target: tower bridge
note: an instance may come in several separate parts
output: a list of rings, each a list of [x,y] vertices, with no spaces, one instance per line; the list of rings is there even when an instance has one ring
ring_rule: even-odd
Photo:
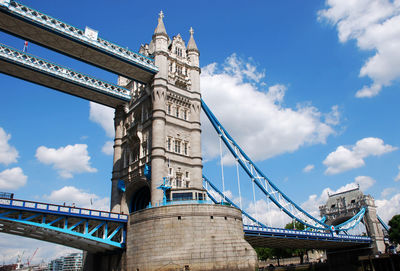
[[[115,124],[114,153],[111,186],[111,212],[106,212],[7,198],[0,199],[0,231],[67,245],[87,251],[86,270],[167,270],[179,268],[187,270],[254,270],[257,265],[256,253],[251,246],[339,249],[361,249],[362,253],[371,249],[381,252],[382,246],[376,244],[380,239],[373,235],[367,236],[350,235],[345,233],[366,220],[367,228],[371,228],[364,214],[371,214],[375,211],[369,199],[349,203],[358,207],[346,207],[341,220],[336,219],[339,213],[329,213],[333,204],[323,209],[328,221],[315,218],[285,195],[252,161],[229,134],[201,98],[199,53],[191,27],[189,40],[187,44],[179,33],[171,38],[167,33],[161,12],[151,40],[136,53],[99,38],[97,32],[88,28],[84,31],[12,0],[0,0],[0,29],[6,32],[120,75],[117,85],[103,81],[4,45],[0,45],[0,72],[115,108]],[[201,133],[200,113],[202,109],[214,127],[220,140],[224,143],[248,178],[247,184],[252,184],[254,193],[256,187],[266,201],[275,206],[292,221],[304,224],[308,230],[303,231],[274,228],[253,217],[227,197],[202,174]],[[381,226],[373,219],[372,227],[376,228]],[[337,196],[329,198],[337,203]]]

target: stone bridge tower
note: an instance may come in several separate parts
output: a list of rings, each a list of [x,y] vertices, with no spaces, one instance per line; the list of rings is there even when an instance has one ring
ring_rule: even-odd
[[[161,11],[151,42],[141,46],[140,53],[154,59],[159,71],[150,83],[146,85],[120,77],[118,83],[131,90],[132,100],[125,106],[115,110],[115,127],[114,158],[112,181],[111,211],[130,213],[127,228],[126,251],[122,253],[123,270],[203,270],[255,270],[257,263],[256,252],[244,239],[241,211],[230,206],[203,203],[207,195],[202,186],[202,165],[200,116],[201,106],[199,52],[193,36],[193,29],[190,29],[190,37],[187,45],[179,34],[170,39],[166,31]],[[164,176],[170,181],[166,196],[173,204],[163,204],[163,191],[157,188],[162,184]]]
[[[363,222],[366,228],[368,236],[372,237],[373,243],[373,251],[376,255],[379,252],[384,253],[385,251],[384,236],[382,228],[377,216],[376,207],[373,199],[371,195],[365,195],[357,188],[343,192],[329,195],[329,197],[326,204],[319,207],[320,211],[321,217],[326,216],[326,223],[330,225],[337,225],[342,223],[349,219],[359,212],[363,206],[366,210]]]
[[[205,194],[202,188],[202,170],[200,114],[201,106],[199,52],[193,37],[194,32],[190,28],[190,38],[187,46],[179,33],[170,40],[163,22],[163,15],[161,11],[157,28],[155,30],[150,44],[142,45],[139,52],[146,56],[153,57],[159,70],[151,84],[147,86],[119,77],[119,84],[131,89],[133,99],[127,107],[117,109],[115,115],[115,127],[114,164],[112,182],[112,211],[128,213],[145,208],[150,202],[154,207],[163,201],[163,191],[158,188],[161,184],[164,177],[169,177],[172,188],[168,192],[168,198],[172,200],[203,199]],[[124,183],[126,191],[121,190],[121,179]]]

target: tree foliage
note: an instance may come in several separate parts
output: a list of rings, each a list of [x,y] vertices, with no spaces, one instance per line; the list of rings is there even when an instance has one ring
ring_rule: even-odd
[[[392,217],[392,219],[388,223],[390,227],[388,234],[389,232],[389,240],[394,243],[396,244],[400,244],[400,215],[396,215]]]

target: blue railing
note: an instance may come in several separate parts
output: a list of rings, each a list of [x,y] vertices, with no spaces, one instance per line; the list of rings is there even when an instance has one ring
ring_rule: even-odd
[[[165,202],[163,201],[156,202],[153,206],[150,202],[149,204],[147,207],[147,208],[151,208],[165,206],[177,205],[190,204],[215,204],[210,200],[169,200]]]

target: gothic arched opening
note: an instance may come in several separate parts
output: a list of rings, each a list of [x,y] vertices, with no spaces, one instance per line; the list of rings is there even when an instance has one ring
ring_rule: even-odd
[[[138,211],[144,209],[149,205],[151,198],[150,194],[150,190],[148,186],[144,186],[140,188],[134,193],[134,194],[132,198],[130,209],[130,212],[133,212]]]

